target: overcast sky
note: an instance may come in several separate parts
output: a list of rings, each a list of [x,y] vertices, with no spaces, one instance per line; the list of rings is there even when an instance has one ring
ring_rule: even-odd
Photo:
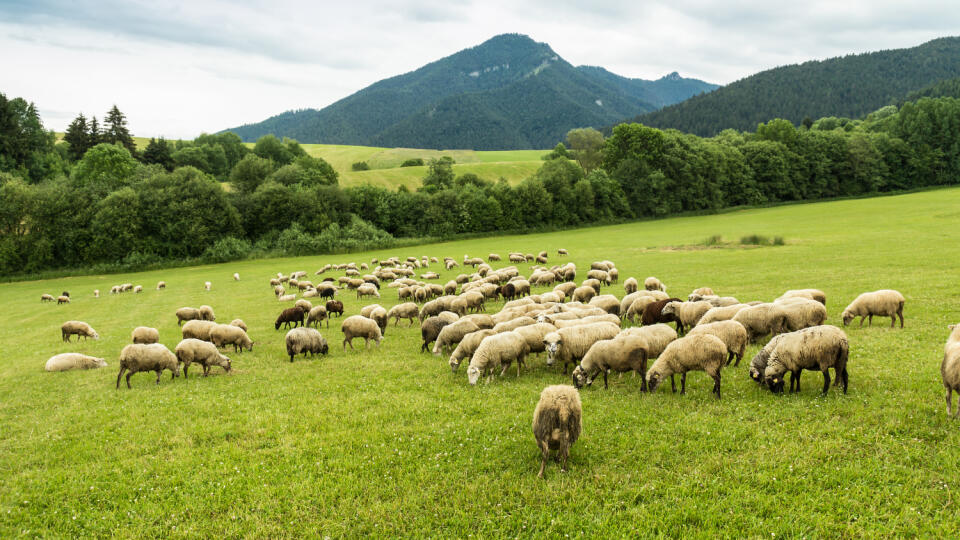
[[[655,79],[673,71],[722,85],[774,66],[861,52],[914,46],[937,37],[960,34],[960,6],[955,1],[899,0],[786,1],[758,0],[607,0],[592,2],[559,0],[375,1],[265,1],[0,0],[0,92],[36,102],[47,127],[60,131],[80,112],[101,117],[115,103],[127,116],[134,135],[186,138],[260,120],[290,109],[321,108],[380,79],[406,72],[502,33],[522,33],[547,44],[573,65],[598,65],[628,77]]]

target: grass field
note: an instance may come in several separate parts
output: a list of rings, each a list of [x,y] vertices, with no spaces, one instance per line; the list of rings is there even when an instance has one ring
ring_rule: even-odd
[[[252,261],[126,275],[92,276],[0,285],[0,341],[7,353],[0,367],[0,536],[117,537],[491,536],[672,537],[958,537],[960,529],[953,493],[960,488],[960,423],[946,418],[939,369],[948,324],[959,320],[960,290],[956,282],[960,188],[882,198],[809,204],[524,236],[495,237],[352,255]],[[746,365],[760,346],[749,347],[745,364],[724,370],[720,402],[711,397],[712,380],[701,372],[690,374],[687,395],[672,394],[667,386],[648,396],[630,376],[582,390],[584,430],[565,475],[551,462],[545,481],[536,478],[539,461],[529,422],[542,387],[570,381],[535,357],[526,372],[470,388],[463,366],[454,377],[443,359],[419,353],[419,329],[391,326],[379,350],[342,352],[338,320],[322,330],[332,346],[329,357],[288,362],[273,321],[281,308],[266,282],[275,272],[314,271],[327,262],[365,261],[390,255],[483,256],[490,252],[554,250],[567,247],[583,275],[592,260],[615,260],[622,278],[658,275],[676,295],[704,285],[742,300],[770,300],[789,288],[816,287],[827,292],[829,323],[839,324],[839,311],[861,291],[896,288],[906,295],[906,328],[891,330],[882,318],[869,328],[850,327],[850,393],[819,397],[820,375],[807,373],[801,394],[775,396],[749,380]],[[155,326],[170,349],[180,340],[173,312],[181,306],[213,305],[221,322],[244,318],[256,343],[254,351],[234,355],[234,374],[153,382],[153,374],[133,375],[133,389],[114,390],[118,354],[136,325]],[[69,350],[107,357],[108,369],[48,374],[41,369],[48,356]],[[695,246],[714,234],[732,240],[751,234],[785,237],[785,247],[703,249]],[[58,326],[68,319],[86,320],[100,332],[100,341],[62,344]],[[125,282],[145,285],[143,294],[91,298],[91,290]],[[41,293],[72,292],[71,305],[40,304]],[[347,315],[364,305],[344,292]],[[394,289],[383,288],[382,306],[396,304]],[[165,291],[152,290],[161,278],[169,284]],[[457,272],[441,272],[442,282]]]

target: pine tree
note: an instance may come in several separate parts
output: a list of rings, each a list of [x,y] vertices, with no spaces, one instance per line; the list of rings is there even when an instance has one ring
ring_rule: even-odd
[[[81,112],[70,124],[65,132],[64,139],[69,145],[68,153],[71,160],[80,160],[90,147],[87,120]]]
[[[105,122],[105,126],[103,136],[103,142],[114,144],[119,143],[123,145],[132,155],[136,156],[136,147],[132,138],[126,126],[127,120],[115,104],[106,115]]]
[[[175,163],[172,157],[172,149],[170,144],[161,136],[159,140],[152,138],[142,154],[141,159],[143,163],[150,164],[159,164],[171,172]]]
[[[88,137],[87,143],[89,148],[95,146],[101,142],[103,142],[103,137],[96,116],[93,116],[89,124]]]

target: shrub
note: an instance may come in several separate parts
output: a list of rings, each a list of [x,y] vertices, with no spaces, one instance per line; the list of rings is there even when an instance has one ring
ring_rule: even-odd
[[[425,163],[423,158],[413,158],[405,160],[401,163],[400,167],[423,166]]]
[[[370,167],[368,163],[364,161],[360,161],[352,164],[352,167],[351,165],[353,171],[359,171],[370,170]]]

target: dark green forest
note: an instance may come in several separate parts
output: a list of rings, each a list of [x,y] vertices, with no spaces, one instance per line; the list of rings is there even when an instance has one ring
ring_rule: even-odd
[[[202,135],[192,141],[151,140],[143,152],[131,151],[125,118],[115,106],[105,117],[104,125],[77,117],[61,143],[45,129],[34,105],[20,98],[9,100],[0,93],[0,275],[20,275],[55,269],[120,270],[159,264],[224,261],[255,256],[316,254],[395,245],[399,239],[538,230],[665,216],[685,212],[714,212],[728,207],[865,195],[957,183],[960,178],[960,98],[938,97],[885,106],[860,119],[825,117],[798,128],[783,118],[759,124],[753,132],[726,130],[711,139],[632,123],[617,125],[607,139],[593,129],[572,130],[533,176],[516,185],[471,174],[454,175],[450,158],[431,160],[420,189],[392,191],[369,185],[341,189],[336,172],[324,160],[308,156],[295,140],[263,136],[250,148],[235,134]]]
[[[413,72],[382,80],[319,111],[312,109],[287,112],[261,122],[229,129],[251,143],[266,134],[291,137],[303,142],[395,147],[472,149],[479,150],[542,148],[552,147],[569,129],[587,126],[608,125],[635,114],[650,111],[717,87],[694,79],[685,79],[674,73],[655,81],[624,78],[597,67],[573,67],[546,45],[519,34],[506,34],[426,65]]]
[[[853,55],[774,68],[742,79],[708,94],[699,95],[657,111],[636,116],[633,121],[664,129],[670,128],[703,136],[714,136],[725,129],[752,130],[759,123],[774,118],[783,118],[798,126],[805,120],[831,115],[859,118],[885,105],[897,103],[911,92],[946,79],[960,76],[960,38],[950,37],[933,40],[917,47]],[[915,100],[923,95],[915,95],[908,99]]]

